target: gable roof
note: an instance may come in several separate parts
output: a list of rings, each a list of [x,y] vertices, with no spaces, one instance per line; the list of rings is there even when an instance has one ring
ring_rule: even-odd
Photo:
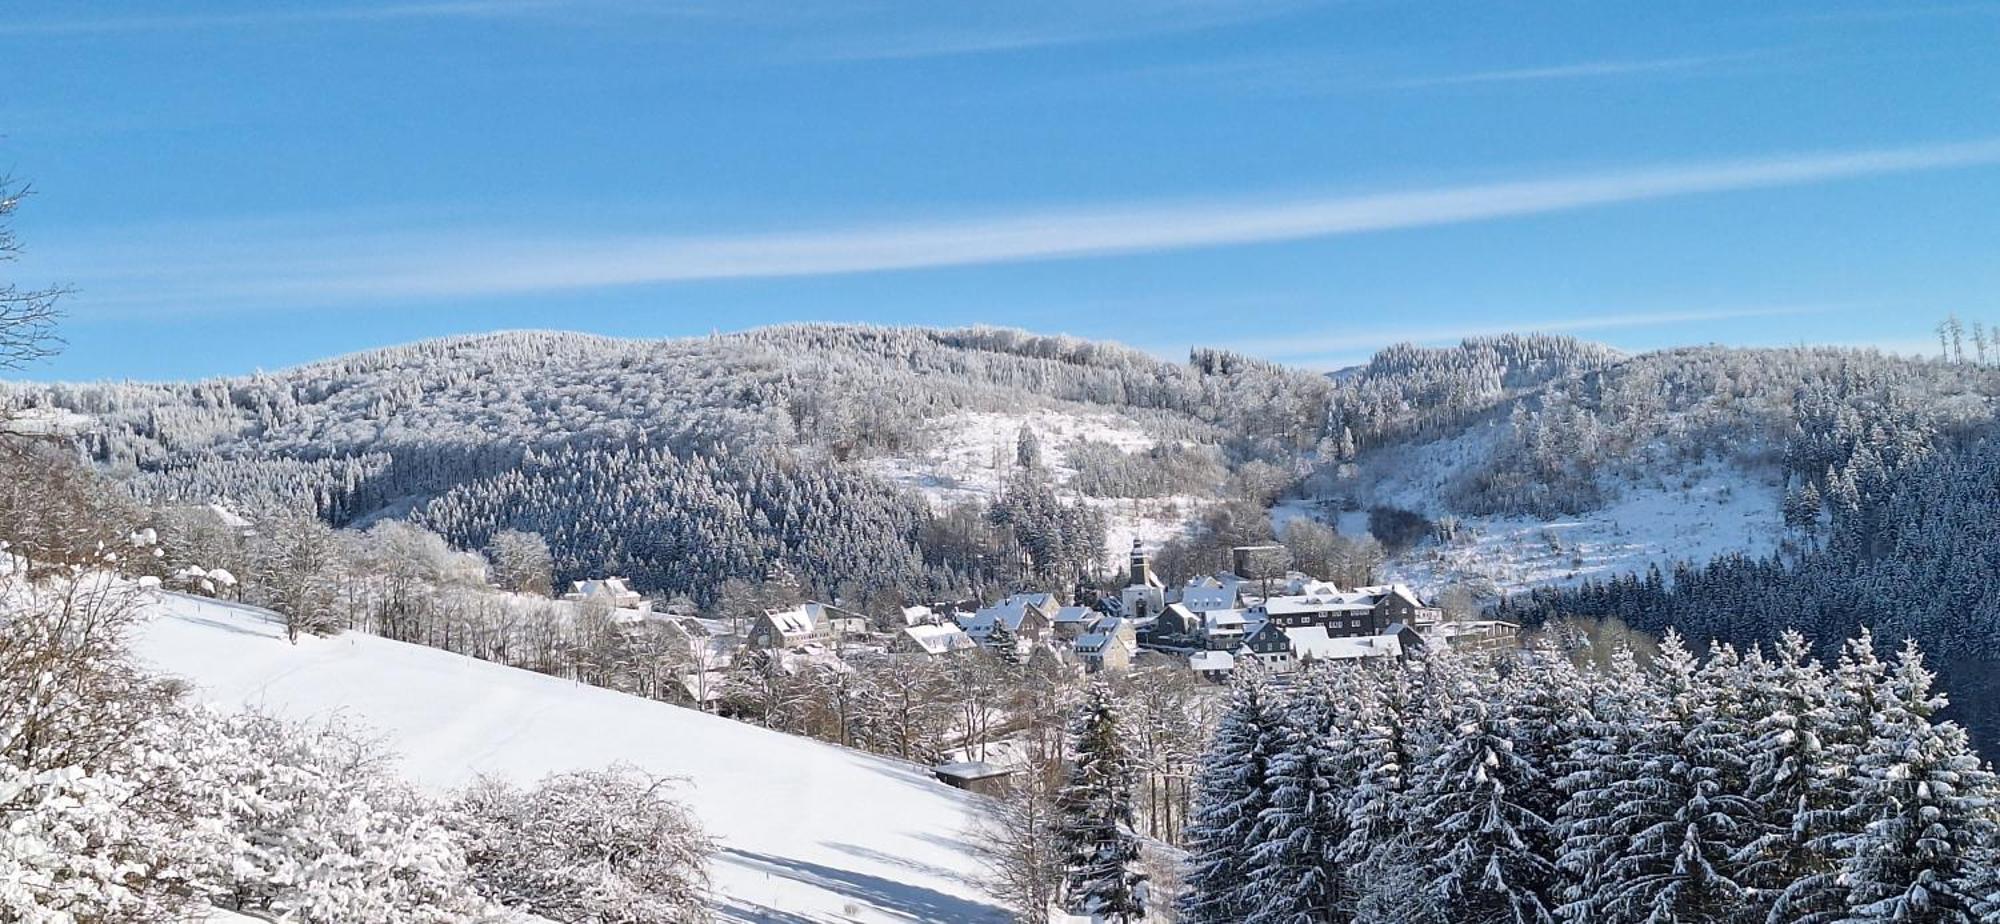
[[[1399,638],[1394,635],[1347,637],[1331,637],[1325,628],[1316,626],[1292,629],[1287,632],[1294,654],[1302,659],[1327,660],[1349,660],[1372,657],[1391,657],[1400,655],[1402,650]]]
[[[909,639],[928,654],[942,654],[978,648],[977,642],[956,626],[944,625],[915,625],[901,630]]]
[[[1073,605],[1062,607],[1057,610],[1051,620],[1055,624],[1061,625],[1075,623],[1087,625],[1093,621],[1096,615],[1094,611],[1084,606]]]
[[[1198,671],[1226,671],[1233,670],[1234,664],[1234,656],[1231,652],[1208,650],[1195,653],[1189,657],[1189,665],[1191,669]]]
[[[824,607],[816,603],[807,603],[787,610],[768,611],[765,615],[777,630],[787,636],[811,635],[824,621],[826,617]]]

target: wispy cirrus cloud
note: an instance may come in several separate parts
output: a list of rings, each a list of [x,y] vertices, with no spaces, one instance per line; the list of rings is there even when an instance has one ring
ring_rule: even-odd
[[[428,2],[408,2],[356,5],[277,6],[265,5],[241,10],[183,13],[160,13],[49,19],[19,18],[0,22],[0,36],[51,36],[237,29],[269,26],[380,22],[403,20],[493,17],[552,9],[565,5],[559,0],[432,0]]]
[[[1391,82],[1389,87],[1401,89],[1417,89],[1454,86],[1576,80],[1655,74],[1695,74],[1772,57],[1768,51],[1721,55],[1599,60],[1553,65],[1478,71],[1407,79]]]
[[[1274,18],[1309,5],[1305,0],[1104,0],[1088,3],[1027,0],[1008,4],[943,4],[931,9],[950,11],[949,22],[932,22],[907,10],[895,14],[892,28],[814,36],[814,56],[835,60],[898,60],[999,53],[1142,38],[1208,30]]]
[[[826,228],[714,234],[515,233],[470,228],[417,232],[387,221],[378,230],[352,221],[326,228],[260,224],[245,232],[176,233],[142,241],[141,253],[101,265],[76,264],[67,277],[87,291],[100,278],[111,296],[130,291],[135,298],[349,303],[519,295],[699,281],[821,276],[1089,258],[1239,246],[1491,221],[1681,197],[2000,164],[2000,138],[1969,142],[1672,165],[1513,181],[1344,195],[1225,201],[1119,204],[1012,214]]]
[[[1781,317],[1821,315],[1852,308],[1841,304],[1815,304],[1735,307],[1714,309],[1638,312],[1615,312],[1542,318],[1509,316],[1503,322],[1488,324],[1439,324],[1359,329],[1350,326],[1317,333],[1308,332],[1282,337],[1237,339],[1218,345],[1242,353],[1309,366],[1343,365],[1396,342],[1432,345],[1451,343],[1467,338],[1517,333],[1583,333]]]

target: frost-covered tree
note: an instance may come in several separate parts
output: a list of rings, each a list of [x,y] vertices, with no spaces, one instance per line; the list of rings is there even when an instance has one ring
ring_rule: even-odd
[[[1183,919],[1191,924],[1218,924],[1240,921],[1256,908],[1257,896],[1248,875],[1255,831],[1272,797],[1271,767],[1283,746],[1284,720],[1281,696],[1256,667],[1246,664],[1238,675],[1202,763],[1190,823],[1186,831],[1188,858],[1183,892],[1179,902]]]
[[[554,576],[554,560],[547,542],[540,535],[519,530],[508,529],[496,532],[487,544],[487,556],[491,564],[493,582],[504,589],[525,593],[546,595],[552,592]]]
[[[606,924],[694,924],[710,920],[706,902],[709,843],[692,813],[668,795],[672,779],[651,777],[631,767],[617,766],[602,770],[573,771],[550,776],[525,790],[495,779],[482,779],[461,794],[452,820],[464,839],[467,862],[479,891],[504,905],[562,921],[585,921]]]
[[[1996,856],[1995,800],[2000,794],[1993,772],[1970,750],[1963,731],[1954,723],[1933,719],[1946,701],[1932,689],[1934,680],[1915,644],[1907,642],[1883,685],[1871,723],[1870,742],[1860,758],[1853,811],[1865,826],[1842,844],[1841,880],[1848,889],[1846,922],[1853,924],[1970,924],[1993,919],[1985,914]]]
[[[1345,703],[1354,692],[1354,683],[1340,683],[1320,670],[1308,677],[1283,714],[1279,751],[1272,758],[1266,781],[1270,791],[1269,805],[1261,810],[1251,836],[1246,881],[1256,889],[1255,909],[1244,920],[1250,924],[1317,924],[1345,920],[1348,904],[1344,871],[1337,858],[1349,834],[1346,811],[1354,767],[1347,757],[1353,749],[1352,730],[1343,722],[1337,702]]]
[[[1551,820],[1536,813],[1530,805],[1537,789],[1553,785],[1517,751],[1509,723],[1499,704],[1486,700],[1475,688],[1461,689],[1444,733],[1418,769],[1411,791],[1413,843],[1420,861],[1434,876],[1431,889],[1450,920],[1504,920],[1523,924],[1553,922],[1557,880]]]
[[[1061,900],[1065,910],[1110,924],[1132,924],[1145,918],[1148,880],[1140,868],[1140,841],[1133,829],[1132,791],[1134,776],[1114,698],[1106,685],[1093,684],[1072,718],[1069,751],[1070,767],[1056,801],[1055,836],[1064,878]]]
[[[970,832],[978,846],[984,872],[982,887],[1003,902],[1020,924],[1048,924],[1066,876],[1057,835],[1060,768],[1037,761],[1011,777],[1006,791],[982,805]]]

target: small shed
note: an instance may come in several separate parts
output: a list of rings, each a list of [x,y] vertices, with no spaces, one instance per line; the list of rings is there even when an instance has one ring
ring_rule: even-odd
[[[1013,768],[998,766],[982,761],[961,761],[937,765],[933,770],[935,776],[941,781],[955,788],[989,796],[996,796],[1004,793],[1008,785],[1007,780],[1017,771]]]

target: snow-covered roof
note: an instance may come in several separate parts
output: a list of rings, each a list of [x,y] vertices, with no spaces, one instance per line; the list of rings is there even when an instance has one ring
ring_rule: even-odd
[[[1324,627],[1315,626],[1286,630],[1294,653],[1300,659],[1331,660],[1348,660],[1375,657],[1398,657],[1402,651],[1400,640],[1393,635],[1350,637],[1331,637]]]
[[[1055,624],[1068,624],[1072,623],[1087,624],[1093,620],[1096,614],[1088,607],[1072,605],[1063,607],[1057,610],[1051,621]]]
[[[1191,669],[1198,671],[1229,671],[1234,669],[1234,654],[1224,651],[1201,651],[1190,656],[1189,663]]]
[[[586,599],[600,596],[621,599],[629,599],[641,596],[628,588],[624,579],[616,577],[608,577],[601,579],[593,579],[573,581],[571,591],[564,596],[574,599]]]
[[[1334,593],[1276,596],[1266,599],[1261,605],[1266,612],[1275,615],[1326,612],[1367,612],[1374,608],[1376,598],[1361,594]]]
[[[906,626],[914,626],[923,625],[934,621],[936,617],[930,607],[921,605],[902,607],[901,614]]]
[[[1290,572],[1287,577],[1283,590],[1286,595],[1335,595],[1343,593],[1337,585],[1299,572]]]
[[[1353,593],[1365,595],[1375,598],[1378,602],[1382,598],[1390,596],[1396,596],[1400,597],[1413,607],[1421,607],[1425,606],[1414,590],[1407,585],[1399,583],[1383,585],[1374,585],[1356,588]]]
[[[766,616],[779,631],[787,636],[811,635],[826,617],[824,609],[820,604],[808,603],[786,610],[767,612]]]
[[[903,633],[928,654],[942,654],[976,648],[978,644],[960,628],[950,625],[917,625],[904,628]]]
[[[1213,576],[1203,576],[1192,579],[1181,589],[1180,602],[1195,613],[1235,607],[1244,580],[1236,575],[1224,572]]]
[[[980,610],[961,624],[966,632],[976,637],[982,637],[991,632],[996,622],[1005,625],[1009,631],[1018,631],[1029,607],[1033,607],[1046,613],[1055,609],[1056,599],[1053,593],[1017,593]]]
[[[1203,617],[1203,623],[1208,631],[1213,632],[1219,630],[1233,630],[1240,631],[1245,628],[1249,621],[1244,612],[1238,609],[1227,609],[1207,612]]]
[[[1081,654],[1098,654],[1104,652],[1114,645],[1124,646],[1124,640],[1114,632],[1093,632],[1078,637],[1074,643],[1074,649]]]
[[[938,765],[934,769],[934,773],[940,776],[966,781],[972,781],[1010,775],[1016,770],[981,761],[960,761]]]

